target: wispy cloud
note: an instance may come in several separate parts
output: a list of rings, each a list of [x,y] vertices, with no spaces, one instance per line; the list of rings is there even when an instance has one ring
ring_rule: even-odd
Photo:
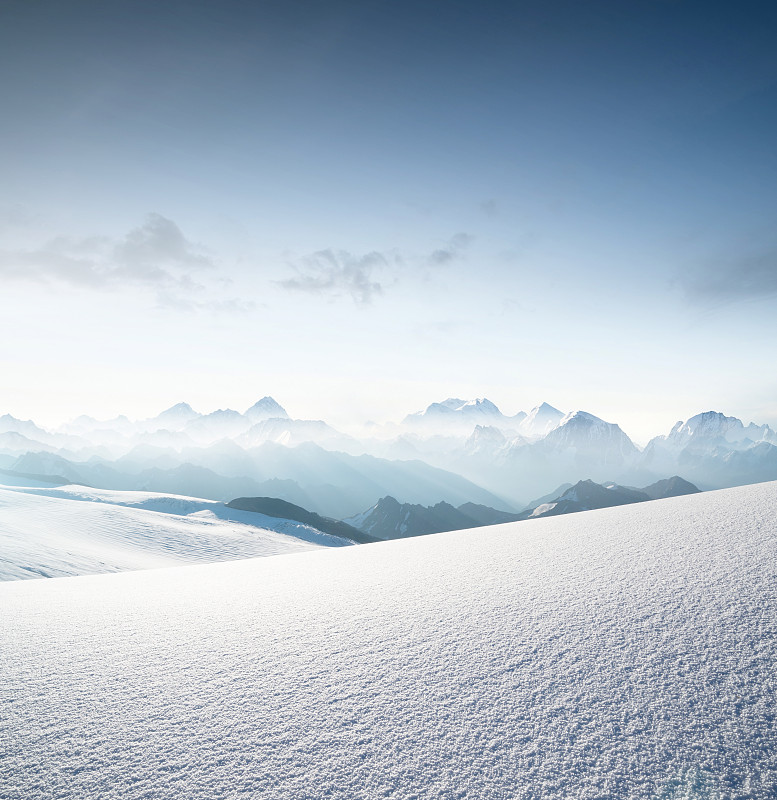
[[[115,246],[113,256],[115,263],[129,275],[141,277],[158,264],[187,269],[215,268],[213,261],[201,253],[196,245],[186,239],[179,227],[172,221],[158,214],[149,214],[145,224],[129,232],[124,239]]]
[[[463,232],[453,235],[443,246],[429,253],[409,253],[394,249],[387,251],[373,251],[360,255],[341,249],[330,248],[286,262],[293,275],[275,283],[287,290],[314,294],[330,300],[342,297],[351,297],[357,304],[364,305],[370,304],[392,287],[402,282],[411,275],[430,281],[438,268],[465,257],[467,249],[474,240],[474,236]]]
[[[296,276],[277,282],[285,289],[332,297],[350,295],[357,304],[368,304],[384,292],[384,285],[379,278],[380,273],[387,270],[391,264],[401,263],[401,259],[395,254],[385,255],[375,251],[362,255],[356,255],[344,250],[326,249],[301,258],[289,264]]]
[[[462,257],[469,246],[474,239],[474,236],[462,232],[453,236],[444,247],[434,250],[430,255],[428,260],[432,265],[439,266],[443,266]]]
[[[203,290],[198,275],[215,268],[215,263],[196,245],[187,239],[175,222],[159,214],[149,214],[143,224],[131,230],[120,240],[99,236],[82,239],[63,237],[54,238],[39,248],[30,250],[0,251],[0,277],[11,280],[45,283],[58,283],[98,290],[120,289],[133,285],[152,289],[169,297],[175,295],[185,298]]]
[[[709,264],[702,270],[687,276],[682,280],[688,300],[701,305],[725,305],[733,302],[777,296],[777,248],[771,248],[756,254],[747,255],[737,259],[718,260]]]

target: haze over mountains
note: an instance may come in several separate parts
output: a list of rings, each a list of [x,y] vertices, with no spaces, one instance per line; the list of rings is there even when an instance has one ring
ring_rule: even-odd
[[[605,486],[582,480],[573,487],[560,487],[551,499],[542,498],[522,513],[512,513],[469,502],[456,507],[442,501],[431,507],[399,502],[391,496],[383,498],[365,512],[343,521],[328,518],[274,497],[242,497],[226,503],[199,498],[140,491],[105,490],[73,485],[56,486],[42,478],[0,472],[0,581],[47,577],[59,577],[241,559],[325,547],[359,544],[521,521],[695,493],[699,490],[676,476],[641,490],[610,484]]]
[[[276,497],[338,520],[358,514],[389,494],[399,502],[425,505],[477,503],[507,512],[518,512],[532,499],[549,493],[559,486],[586,480],[642,486],[677,474],[704,490],[777,479],[777,435],[768,425],[747,424],[712,410],[677,423],[668,434],[655,437],[641,450],[618,425],[584,411],[563,412],[544,402],[528,412],[507,416],[486,398],[467,401],[452,397],[406,417],[400,424],[372,425],[363,437],[343,434],[322,420],[295,420],[272,397],[265,397],[243,412],[223,408],[204,415],[182,402],[152,418],[133,421],[124,416],[102,422],[83,415],[53,431],[6,414],[0,417],[0,469],[110,489],[130,489],[168,492],[225,501],[241,496]]]
[[[385,540],[534,519],[686,495],[699,492],[698,488],[677,475],[640,489],[613,484],[601,485],[589,480],[580,481],[574,486],[564,485],[548,496],[534,501],[521,513],[511,513],[472,503],[463,504],[457,508],[443,502],[430,507],[406,503],[400,504],[394,497],[383,497],[375,506],[346,520],[346,523],[372,536]]]

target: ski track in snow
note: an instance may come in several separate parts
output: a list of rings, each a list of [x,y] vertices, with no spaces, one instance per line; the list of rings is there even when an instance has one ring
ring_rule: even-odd
[[[185,798],[323,798],[596,800],[768,800],[777,796],[777,748],[775,694],[777,639],[777,484],[771,483],[557,517],[365,546],[201,566],[0,585],[0,796],[3,800]]]
[[[325,534],[300,523],[230,509],[218,502],[156,493],[111,491],[77,486],[50,488],[24,488],[0,486],[0,580],[80,575],[267,556],[347,544],[343,539]]]

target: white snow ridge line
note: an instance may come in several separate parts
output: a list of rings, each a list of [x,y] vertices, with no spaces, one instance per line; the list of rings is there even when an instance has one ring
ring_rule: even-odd
[[[0,581],[28,578],[59,577],[162,567],[301,552],[324,546],[344,546],[352,543],[300,523],[232,509],[216,501],[147,492],[110,491],[73,486],[53,488],[26,488],[0,486]]]
[[[212,565],[0,585],[0,796],[5,800],[64,798],[329,798],[585,800],[772,799],[777,791],[774,679],[777,644],[777,484],[770,483],[572,515],[371,545]]]

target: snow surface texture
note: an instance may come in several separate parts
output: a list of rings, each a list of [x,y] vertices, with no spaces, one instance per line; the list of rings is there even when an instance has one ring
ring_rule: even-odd
[[[51,488],[23,488],[0,486],[0,580],[69,576],[248,558],[309,550],[322,546],[340,546],[352,543],[299,523],[231,509],[213,501],[143,492],[128,492],[99,490],[78,486]]]
[[[5,800],[49,798],[315,798],[642,799],[766,800],[777,795],[777,739],[774,690],[777,647],[777,484],[771,483],[519,523],[351,548],[185,568],[0,585],[0,796]]]

